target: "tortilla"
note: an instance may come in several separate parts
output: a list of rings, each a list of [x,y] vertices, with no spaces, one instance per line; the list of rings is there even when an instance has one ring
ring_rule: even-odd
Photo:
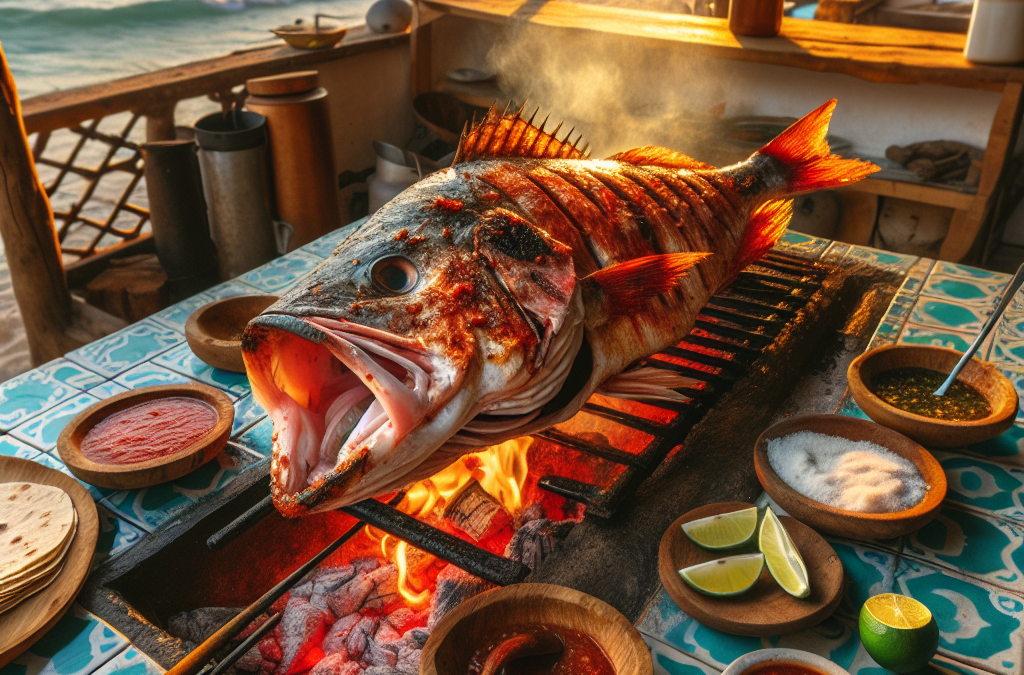
[[[0,586],[0,603],[19,593],[28,586],[52,573],[54,569],[62,565],[68,550],[73,542],[74,535],[77,531],[77,513],[75,513],[75,521],[68,537],[60,549],[56,551],[46,560],[34,567],[20,572],[14,577],[5,581]]]
[[[6,589],[8,580],[16,582],[27,571],[34,570],[51,562],[73,535],[77,518],[72,500],[63,490],[52,486],[21,482],[9,483],[0,483],[0,589]]]

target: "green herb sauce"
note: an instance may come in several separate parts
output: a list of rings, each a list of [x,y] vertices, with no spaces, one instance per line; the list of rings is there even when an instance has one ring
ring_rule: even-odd
[[[893,369],[876,374],[871,380],[870,388],[873,393],[890,405],[910,413],[947,421],[968,421],[981,419],[991,414],[991,408],[984,396],[971,386],[959,380],[954,381],[944,396],[936,396],[932,393],[943,383],[947,375],[930,369],[909,367]]]

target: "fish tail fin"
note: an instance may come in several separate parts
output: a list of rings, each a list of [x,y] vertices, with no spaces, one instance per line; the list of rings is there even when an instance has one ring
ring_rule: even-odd
[[[793,212],[793,199],[774,199],[763,203],[754,210],[750,217],[727,280],[722,287],[732,282],[742,269],[759,259],[778,242],[785,232]]]
[[[776,159],[784,166],[788,177],[788,184],[784,190],[785,194],[792,194],[835,187],[855,182],[881,169],[870,162],[843,158],[831,153],[826,137],[832,114],[837,103],[836,99],[831,99],[817,109],[804,116],[761,149],[758,153]]]

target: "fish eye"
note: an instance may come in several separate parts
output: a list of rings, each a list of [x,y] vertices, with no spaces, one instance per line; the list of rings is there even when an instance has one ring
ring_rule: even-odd
[[[406,258],[401,256],[387,256],[376,261],[372,265],[370,275],[375,286],[389,293],[396,294],[409,293],[418,281],[418,271],[414,264]]]

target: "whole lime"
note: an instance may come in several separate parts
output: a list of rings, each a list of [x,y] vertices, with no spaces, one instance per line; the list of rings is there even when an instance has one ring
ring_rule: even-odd
[[[862,608],[859,619],[860,638],[867,652],[880,666],[900,674],[912,673],[926,665],[934,655],[938,647],[939,630],[930,610],[920,602],[907,596],[893,593],[884,593],[868,599]]]

